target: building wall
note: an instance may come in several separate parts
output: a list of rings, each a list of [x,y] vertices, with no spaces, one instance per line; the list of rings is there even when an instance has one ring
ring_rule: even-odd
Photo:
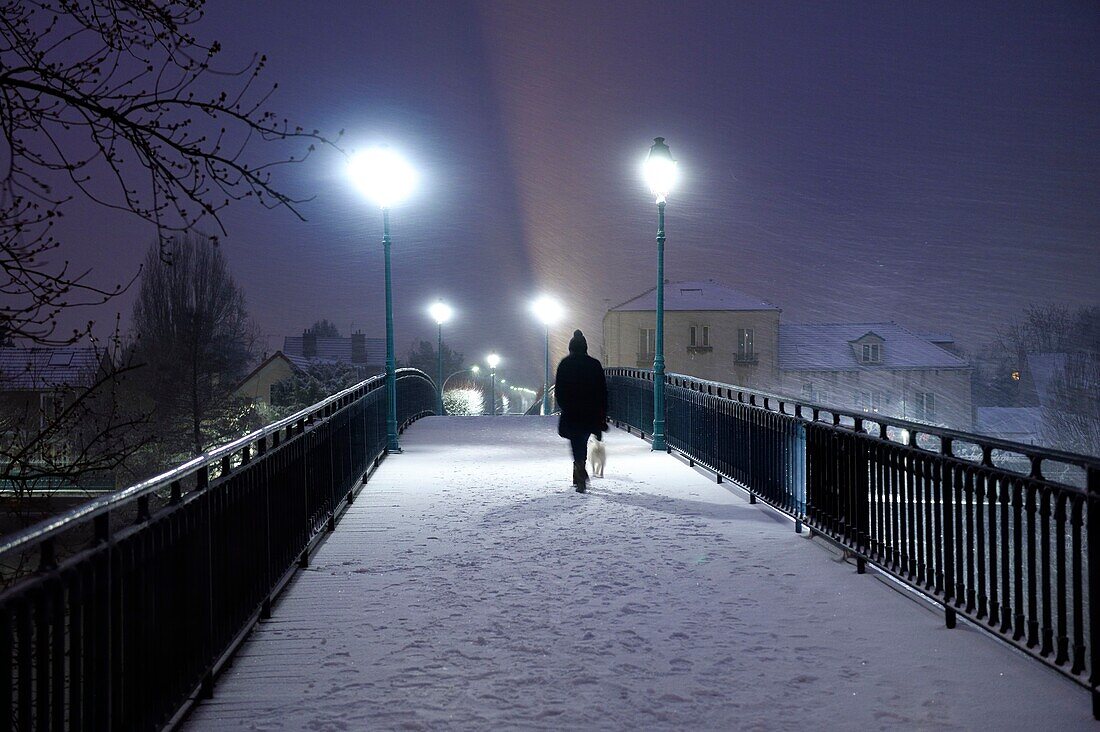
[[[774,389],[778,379],[778,340],[779,310],[758,311],[665,311],[664,345],[666,372],[680,373],[750,388],[765,390]],[[652,354],[640,352],[640,330],[655,328],[655,311],[609,311],[604,318],[602,360],[608,367],[652,368]],[[755,362],[748,363],[737,362],[739,329],[753,329]],[[710,350],[690,347],[690,326],[708,326],[710,330]]]
[[[789,396],[850,411],[874,411],[874,406],[882,415],[917,421],[927,421],[961,430],[970,430],[973,425],[973,412],[971,382],[971,369],[868,369],[837,371],[782,371],[778,391]],[[931,420],[921,413],[918,404],[918,393],[932,393],[935,400],[935,416]],[[881,397],[881,404],[869,405],[863,397],[871,394]]]
[[[271,405],[271,385],[290,377],[294,372],[292,366],[286,361],[281,358],[277,358],[252,375],[239,386],[236,392],[238,396]]]

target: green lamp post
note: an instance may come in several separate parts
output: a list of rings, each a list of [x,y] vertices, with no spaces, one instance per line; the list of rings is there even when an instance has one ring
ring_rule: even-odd
[[[437,410],[440,416],[444,416],[443,395],[444,378],[443,369],[443,358],[442,349],[443,345],[442,332],[442,326],[454,315],[451,307],[440,300],[429,307],[429,313],[438,325],[437,370],[438,397]]]
[[[647,157],[644,167],[645,178],[656,201],[658,210],[657,249],[657,276],[655,340],[655,355],[653,371],[654,387],[654,415],[652,441],[652,450],[667,450],[665,431],[665,368],[663,347],[664,287],[665,208],[667,196],[676,182],[678,173],[676,163],[662,137],[656,137]]]
[[[490,369],[490,415],[496,416],[495,399],[495,393],[496,377],[495,370],[500,362],[500,358],[496,353],[492,353],[487,356],[486,361]]]
[[[550,297],[544,296],[535,301],[531,307],[537,319],[544,325],[545,333],[545,363],[542,405],[542,415],[550,414],[549,386],[550,372],[549,339],[549,327],[559,321],[563,314],[563,309],[558,301]]]
[[[416,173],[402,157],[384,145],[364,151],[354,156],[349,163],[348,172],[353,181],[364,195],[381,208],[383,216],[383,238],[385,282],[386,356],[386,388],[388,405],[387,424],[387,451],[391,453],[401,453],[398,438],[396,384],[396,365],[394,344],[389,212],[391,207],[405,199],[411,192],[416,182]]]

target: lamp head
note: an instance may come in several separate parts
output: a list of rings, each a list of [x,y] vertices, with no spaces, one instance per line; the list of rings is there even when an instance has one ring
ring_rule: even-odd
[[[441,325],[449,321],[453,314],[453,309],[441,300],[429,306],[429,314],[434,319],[437,324]]]
[[[547,327],[556,323],[560,320],[564,312],[563,308],[558,301],[551,297],[543,296],[532,303],[532,310],[538,320]]]
[[[480,369],[479,365],[475,365],[471,367],[471,372],[475,374],[479,373]]]
[[[487,356],[486,361],[488,365],[491,369],[495,369],[500,362],[500,358],[497,354],[493,353]]]
[[[415,185],[417,177],[415,170],[397,153],[384,145],[365,150],[354,155],[348,163],[348,173],[353,182],[367,198],[383,209],[389,208],[407,198]]]
[[[663,203],[678,179],[677,163],[673,159],[669,148],[662,137],[656,137],[643,167],[644,174],[651,191],[656,198],[658,203]]]

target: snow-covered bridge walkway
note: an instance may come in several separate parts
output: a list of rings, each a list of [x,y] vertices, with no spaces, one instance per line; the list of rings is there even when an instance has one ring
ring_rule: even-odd
[[[610,433],[607,475],[584,496],[571,491],[567,448],[547,418],[430,418],[415,423],[402,439],[405,453],[386,460],[305,571],[299,572],[267,621],[261,623],[189,721],[189,729],[799,729],[1082,729],[1093,726],[1087,692],[972,627],[944,628],[941,611],[891,588],[873,572],[862,576],[823,545],[794,533],[790,524],[622,431]]]

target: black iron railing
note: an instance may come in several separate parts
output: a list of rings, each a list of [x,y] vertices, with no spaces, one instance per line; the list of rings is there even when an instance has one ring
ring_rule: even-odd
[[[355,496],[364,477],[385,453],[387,404],[383,377],[378,376],[148,481],[98,499],[0,541],[0,557],[9,572],[33,563],[32,572],[16,577],[0,596],[0,730],[62,729],[147,730],[168,726],[193,698],[210,692],[214,675],[257,618],[269,612],[272,599]],[[435,409],[435,387],[422,371],[398,370],[398,421],[402,427]]]
[[[863,413],[852,413],[676,374],[666,378],[666,438],[668,446],[723,478],[735,480],[754,501],[761,500],[793,518],[798,531],[805,525],[853,554],[861,573],[868,562],[940,604],[951,628],[958,613],[1092,690],[1094,716],[1100,719],[1100,607],[1092,593],[1100,587],[1100,459]],[[611,419],[647,435],[653,420],[652,371],[607,369]]]

